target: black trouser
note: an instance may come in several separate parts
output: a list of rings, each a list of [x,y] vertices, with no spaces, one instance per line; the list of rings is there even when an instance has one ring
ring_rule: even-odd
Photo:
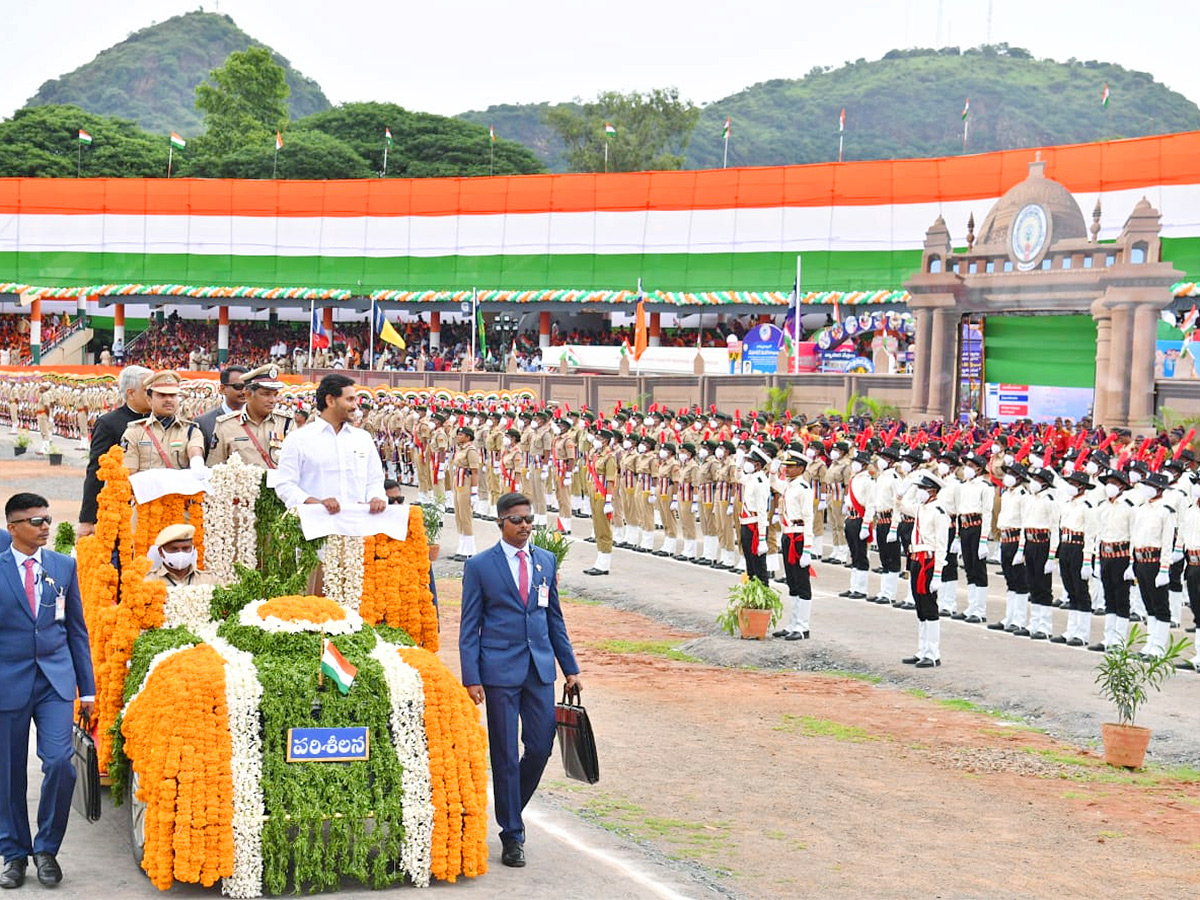
[[[1172,592],[1179,592],[1183,590],[1182,578],[1186,562],[1185,558],[1171,564],[1169,571],[1170,580],[1168,586],[1168,590]]]
[[[860,571],[869,571],[869,562],[867,549],[868,541],[860,536],[863,524],[863,520],[861,516],[846,518],[844,529],[847,545],[849,549],[852,569]]]
[[[875,533],[881,567],[888,573],[898,573],[901,569],[901,553],[899,540],[888,543],[888,536],[892,527],[891,520],[884,522],[876,522]]]
[[[958,578],[958,554],[949,549],[952,546],[956,536],[956,526],[952,521],[947,538],[947,548],[946,557],[942,572],[942,582],[956,582]]]
[[[753,551],[766,547],[767,534],[758,535],[758,546],[755,546],[755,530],[743,523],[740,527],[741,545],[748,577],[757,579],[764,585],[769,584],[769,578],[766,562],[766,554],[758,554]]]
[[[988,584],[986,560],[979,559],[978,551],[981,535],[981,525],[974,525],[961,528],[958,533],[963,567],[965,571],[968,584],[986,588]]]
[[[911,544],[911,539],[915,524],[915,519],[904,517],[897,528],[897,532],[902,555],[908,555]]]
[[[1012,562],[1019,547],[1019,542],[1015,541],[1002,542],[1001,549],[1001,566],[1007,590],[1019,595],[1027,594],[1029,590],[1026,563],[1016,564]]]
[[[782,537],[782,551],[784,563],[784,572],[790,596],[808,600],[812,598],[810,570],[809,565],[800,565],[800,558],[804,551],[804,538],[802,533],[784,533]]]
[[[1064,542],[1059,544],[1057,557],[1059,562],[1060,576],[1068,595],[1070,609],[1074,611],[1090,612],[1091,608],[1090,594],[1087,583],[1081,576],[1083,560],[1083,543]]]
[[[1129,565],[1129,558],[1121,556],[1102,557],[1100,561],[1100,575],[1105,597],[1105,612],[1128,620],[1130,612],[1130,601],[1129,597],[1130,583],[1125,580],[1124,574]]]
[[[1160,621],[1170,622],[1170,613],[1168,595],[1168,587],[1164,585],[1160,587],[1155,585],[1155,581],[1160,571],[1160,563],[1157,558],[1149,561],[1138,561],[1134,563],[1134,572],[1141,595],[1149,616]]]
[[[937,603],[937,595],[930,585],[933,577],[935,560],[933,554],[926,554],[913,559],[910,571],[912,580],[911,587],[918,620],[924,622],[938,620],[940,615]]]
[[[1195,622],[1200,624],[1200,564],[1189,564],[1185,567],[1184,582]]]
[[[1051,606],[1053,601],[1052,584],[1052,576],[1045,571],[1049,555],[1049,543],[1048,538],[1044,540],[1027,538],[1025,544],[1025,565],[1031,603],[1043,606]]]

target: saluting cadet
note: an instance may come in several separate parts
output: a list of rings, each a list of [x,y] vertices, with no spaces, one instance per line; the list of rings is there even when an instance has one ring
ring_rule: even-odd
[[[871,502],[874,486],[874,479],[870,471],[870,457],[866,452],[860,452],[850,460],[850,477],[845,500],[845,531],[852,569],[849,589],[839,595],[852,599],[866,599],[868,595],[869,563],[867,550],[870,539],[869,521],[865,518],[867,505]]]
[[[615,452],[617,437],[612,431],[600,429],[592,438],[592,448],[586,455],[586,473],[590,487],[591,516],[597,549],[596,559],[589,569],[584,570],[584,574],[594,576],[608,575],[610,571],[613,542],[611,520],[614,510],[614,493],[617,487],[619,470]]]
[[[465,561],[475,554],[473,527],[473,514],[474,504],[478,497],[479,472],[481,463],[478,449],[474,445],[475,433],[472,427],[465,426],[457,429],[455,450],[450,464],[453,468],[455,524],[459,535],[458,551],[452,558],[456,561]]]
[[[515,428],[510,428],[504,434],[501,442],[500,465],[501,487],[500,496],[509,493],[517,493],[524,477],[524,452],[520,445],[521,433]]]
[[[940,616],[937,603],[937,594],[948,550],[951,518],[939,503],[940,481],[931,474],[924,474],[902,501],[916,513],[911,554],[913,561],[913,592],[918,622],[918,649],[916,655],[904,658],[902,662],[920,668],[940,667]]]
[[[783,475],[780,507],[782,538],[781,552],[791,605],[787,627],[774,632],[774,636],[793,641],[809,638],[812,601],[810,570],[812,559],[807,542],[813,532],[815,511],[813,491],[806,472],[810,461],[801,453],[789,449],[782,457]]]
[[[200,477],[207,478],[210,472],[204,465],[204,438],[199,426],[193,422],[176,417],[182,378],[177,373],[169,370],[148,375],[143,383],[151,408],[150,416],[127,425],[121,440],[126,468],[132,473],[156,468],[191,469]]]
[[[1091,555],[1094,551],[1096,519],[1094,507],[1088,497],[1088,492],[1092,486],[1084,471],[1073,471],[1066,479],[1066,483],[1059,493],[1059,519],[1057,557],[1061,579],[1067,591],[1069,606],[1065,634],[1050,637],[1052,643],[1063,643],[1075,647],[1085,646],[1090,636],[1091,604],[1087,582],[1091,573]]]
[[[245,404],[240,410],[217,417],[213,430],[212,447],[208,454],[207,463],[211,467],[223,463],[236,453],[246,464],[268,469],[276,469],[280,449],[293,424],[292,419],[276,411],[279,392],[284,385],[278,378],[278,368],[273,365],[266,365],[244,374],[243,378],[248,395]]]
[[[967,603],[964,620],[974,625],[986,622],[988,535],[984,528],[990,528],[994,490],[985,473],[987,461],[975,454],[968,454],[962,468],[963,481],[957,486],[958,519],[957,532],[961,558],[967,581]]]
[[[1130,537],[1133,510],[1137,506],[1125,493],[1129,487],[1129,481],[1125,474],[1115,469],[1109,469],[1101,476],[1105,487],[1106,501],[1099,506],[1097,536],[1098,552],[1105,602],[1105,620],[1103,640],[1089,645],[1088,650],[1104,652],[1106,648],[1124,641],[1128,632],[1130,607],[1130,584],[1135,577],[1131,560]]]
[[[1148,637],[1143,650],[1144,656],[1161,657],[1170,641],[1170,614],[1168,598],[1170,551],[1174,546],[1175,532],[1175,510],[1164,501],[1163,492],[1168,486],[1168,479],[1159,472],[1148,472],[1138,486],[1144,502],[1134,510],[1130,530],[1135,575],[1147,612],[1147,625]]]
[[[766,564],[767,543],[766,539],[771,500],[771,490],[764,468],[769,462],[769,457],[760,446],[753,446],[747,454],[743,463],[743,473],[740,481],[742,492],[739,515],[741,545],[747,574],[765,585],[770,584]]]
[[[835,443],[830,451],[830,462],[823,477],[828,516],[832,538],[832,549],[824,559],[825,562],[849,564],[849,550],[846,542],[844,504],[845,492],[850,476],[849,445],[840,441]]]

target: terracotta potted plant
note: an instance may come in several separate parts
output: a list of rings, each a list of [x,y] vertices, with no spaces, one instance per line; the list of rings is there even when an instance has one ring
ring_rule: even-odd
[[[1160,690],[1164,681],[1174,673],[1176,661],[1190,643],[1184,638],[1170,641],[1163,656],[1148,656],[1141,652],[1147,633],[1134,623],[1125,641],[1108,647],[1097,667],[1095,681],[1102,696],[1112,702],[1116,708],[1118,722],[1101,724],[1106,764],[1127,768],[1142,767],[1151,736],[1151,730],[1135,724],[1136,713],[1148,698],[1149,689]]]
[[[418,504],[421,508],[430,562],[438,559],[440,552],[440,535],[443,525],[445,510],[444,500],[437,498],[431,502],[423,504]]]
[[[718,616],[717,623],[729,635],[740,634],[742,639],[764,640],[768,631],[779,621],[783,613],[782,601],[778,592],[756,579],[748,579],[730,588],[729,599],[725,610]]]

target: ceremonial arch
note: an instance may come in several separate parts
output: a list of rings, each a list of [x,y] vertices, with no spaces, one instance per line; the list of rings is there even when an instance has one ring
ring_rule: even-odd
[[[1155,340],[1161,311],[1173,302],[1172,286],[1184,276],[1169,263],[1161,261],[1160,215],[1144,197],[1135,206],[1115,243],[1097,241],[1103,212],[1097,200],[1090,227],[1070,190],[1045,176],[1041,158],[1030,162],[1028,176],[997,200],[976,234],[973,215],[968,223],[964,252],[955,252],[948,224],[939,216],[927,232],[919,271],[905,283],[917,327],[911,405],[915,417],[954,418],[974,403],[966,395],[975,389],[963,366],[972,367],[970,340],[979,335],[979,381],[991,383],[992,409],[1019,418],[1022,411],[1037,419],[1028,401],[1038,392],[1072,398],[1080,413],[1090,412],[1096,423],[1111,427],[1147,425],[1154,414]],[[1007,343],[997,338],[993,371],[989,373],[989,330],[1009,337]]]

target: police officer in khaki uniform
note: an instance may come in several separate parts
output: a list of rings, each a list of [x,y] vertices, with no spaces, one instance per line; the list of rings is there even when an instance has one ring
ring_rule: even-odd
[[[157,468],[192,469],[205,478],[209,473],[204,464],[204,438],[198,424],[177,416],[182,379],[176,371],[168,370],[148,375],[143,383],[151,408],[151,413],[147,418],[129,423],[121,439],[125,465],[131,473]]]
[[[207,457],[207,465],[214,466],[225,462],[235,454],[239,455],[244,463],[268,469],[276,469],[280,447],[293,423],[291,418],[275,411],[280,389],[284,386],[279,377],[278,366],[265,365],[243,375],[248,394],[246,404],[241,410],[218,417],[213,430],[213,446]]]
[[[194,544],[195,526],[180,523],[168,526],[159,533],[149,554],[155,566],[146,576],[146,581],[162,581],[171,586],[191,586],[218,585],[216,575],[197,569],[197,556]]]

